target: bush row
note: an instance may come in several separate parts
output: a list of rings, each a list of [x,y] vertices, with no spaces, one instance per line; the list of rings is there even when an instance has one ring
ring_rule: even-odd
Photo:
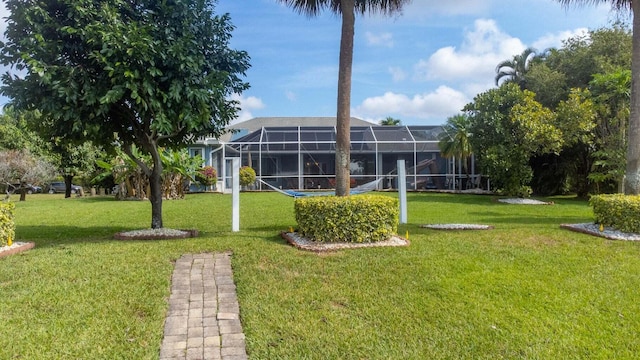
[[[640,196],[617,194],[611,195],[600,195],[592,196],[589,201],[590,205],[593,209],[596,223],[612,227],[623,232],[640,233]]]
[[[14,211],[15,207],[14,203],[0,203],[0,246],[4,246],[11,243],[15,237],[15,230]]]
[[[398,199],[377,195],[359,195],[343,197],[327,196],[300,198],[295,201],[294,209],[299,233],[304,236],[319,242],[354,242],[358,243],[382,241],[388,239],[397,233],[399,213]]]

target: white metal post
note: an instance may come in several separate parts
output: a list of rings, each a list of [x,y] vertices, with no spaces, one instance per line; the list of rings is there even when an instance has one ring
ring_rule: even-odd
[[[239,172],[240,168],[240,158],[234,157],[232,160],[232,232],[239,232],[240,220],[240,203],[239,199],[240,191]]]
[[[405,160],[397,160],[398,188],[399,195],[400,215],[400,224],[406,224],[407,222],[406,185],[406,181]]]

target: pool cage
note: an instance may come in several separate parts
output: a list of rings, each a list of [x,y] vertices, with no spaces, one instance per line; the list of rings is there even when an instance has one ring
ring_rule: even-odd
[[[350,171],[352,188],[382,178],[379,188],[397,188],[397,160],[405,160],[408,190],[435,189],[458,189],[479,187],[480,177],[476,175],[473,158],[469,159],[469,176],[463,169],[461,160],[442,158],[438,145],[439,140],[438,136],[443,129],[439,126],[366,126],[351,128],[351,158]],[[229,167],[226,160],[233,157],[240,157],[242,166],[251,166],[256,172],[257,178],[279,189],[331,189],[335,187],[335,157],[336,131],[334,126],[284,126],[282,127],[265,127],[214,148],[207,157],[211,165],[217,168],[220,175],[224,174],[224,187],[228,186],[230,176]],[[257,182],[251,187],[256,190],[267,189],[264,185]]]

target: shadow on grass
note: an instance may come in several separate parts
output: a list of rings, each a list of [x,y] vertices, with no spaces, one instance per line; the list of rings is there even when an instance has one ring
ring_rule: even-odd
[[[548,215],[527,215],[515,216],[496,213],[489,213],[484,212],[482,213],[469,213],[472,215],[476,216],[479,221],[485,224],[494,225],[498,224],[521,225],[558,225],[565,223],[583,223],[592,221],[591,219],[583,217],[573,216],[567,216],[559,217]]]
[[[53,245],[79,243],[85,242],[90,243],[94,243],[108,241],[120,241],[124,242],[131,241],[155,241],[142,239],[134,240],[119,240],[114,238],[115,234],[124,231],[139,230],[139,228],[129,228],[104,226],[84,227],[61,225],[52,225],[48,226],[42,225],[33,226],[33,225],[22,226],[18,225],[16,228],[16,241],[24,241],[35,242],[40,245]],[[214,236],[216,234],[201,234],[197,237]]]
[[[438,193],[407,193],[407,202],[426,203],[436,203],[440,202],[442,203],[459,204],[485,206],[492,204],[498,204],[496,201],[497,197],[492,195],[482,195]]]

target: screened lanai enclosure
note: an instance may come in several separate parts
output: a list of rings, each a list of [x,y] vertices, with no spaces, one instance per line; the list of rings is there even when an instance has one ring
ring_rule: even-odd
[[[335,155],[336,131],[334,126],[283,126],[279,127],[263,127],[245,134],[235,135],[235,139],[211,145],[208,150],[191,148],[192,153],[196,151],[211,152],[202,155],[208,164],[217,168],[223,186],[228,187],[230,177],[227,160],[234,157],[240,157],[242,166],[250,166],[255,170],[257,178],[279,189],[331,189],[335,187]],[[480,176],[475,175],[473,159],[468,160],[469,175],[459,159],[447,159],[441,156],[438,145],[441,126],[351,126],[351,186],[354,187],[380,179],[379,189],[397,187],[397,160],[405,161],[407,190],[473,188],[480,187]],[[258,181],[251,187],[256,190],[267,190],[267,186]]]

